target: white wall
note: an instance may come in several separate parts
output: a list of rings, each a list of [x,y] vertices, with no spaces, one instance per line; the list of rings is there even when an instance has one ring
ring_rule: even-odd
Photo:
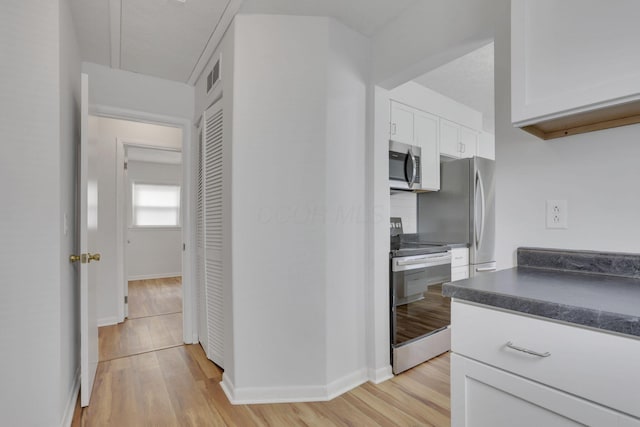
[[[367,40],[327,18],[241,15],[235,18],[234,42],[232,200],[233,350],[233,383],[229,377],[225,347],[225,381],[234,401],[317,400],[362,382],[366,363],[364,344],[364,221],[363,217],[364,156],[368,52]]]
[[[386,89],[390,89],[415,78],[450,61],[485,45],[492,39],[499,18],[494,9],[503,0],[461,0],[454,2],[447,0],[417,1],[402,14],[373,36],[373,82]]]
[[[403,233],[417,233],[417,194],[409,192],[398,192],[390,194],[390,217],[399,217],[402,219]]]
[[[117,276],[116,243],[116,235],[119,231],[116,226],[116,173],[121,170],[116,164],[116,143],[117,139],[144,145],[181,149],[182,141],[182,132],[179,128],[141,123],[100,117],[90,116],[89,123],[89,138],[98,139],[99,154],[100,164],[89,166],[98,168],[99,190],[99,227],[98,246],[102,256],[97,288],[97,316],[99,325],[113,324],[123,320],[119,316],[118,288],[121,284]]]
[[[129,280],[180,276],[182,265],[182,227],[160,228],[144,228],[128,227],[128,233],[126,255],[127,276]],[[133,161],[129,160],[127,173],[129,180],[127,188],[128,223],[131,216],[131,196],[130,192],[132,183],[136,181],[147,184],[170,184],[181,185],[182,179],[182,170],[181,165]]]
[[[75,228],[76,220],[76,175],[78,166],[76,162],[76,148],[80,140],[80,75],[81,67],[79,49],[73,24],[69,2],[65,0],[60,2],[60,96],[60,139],[61,143],[60,158],[60,221],[62,225],[60,232],[61,239],[60,252],[61,275],[60,304],[60,325],[61,331],[60,354],[60,374],[61,380],[59,393],[61,409],[66,423],[73,414],[74,403],[77,396],[79,376],[80,318],[79,304],[80,300],[80,289],[77,282],[75,266],[69,263],[68,255],[77,253]],[[67,230],[65,234],[65,221]]]
[[[235,388],[237,393],[246,388],[301,387],[319,386],[326,383],[326,315],[325,241],[323,220],[325,185],[324,165],[325,153],[326,79],[328,31],[326,19],[251,15],[235,17],[235,52],[232,186],[233,190],[233,305],[235,352]]]
[[[417,83],[410,81],[399,86],[389,91],[390,98],[415,108],[435,115],[479,131],[483,130],[483,117],[482,113]]]
[[[137,111],[173,117],[192,119],[194,108],[194,92],[193,87],[186,84],[121,70],[115,69],[89,62],[82,62],[82,72],[89,74],[89,101],[92,106],[97,105]]]
[[[510,34],[508,1],[500,12],[501,24],[496,39],[496,155],[499,160],[496,164],[497,254],[498,268],[506,268],[515,264],[515,249],[520,246],[531,246],[640,253],[640,227],[637,222],[640,212],[640,169],[637,164],[640,154],[640,125],[627,126],[547,141],[540,140],[523,131],[513,128],[510,121]],[[563,199],[568,201],[568,230],[549,230],[545,228],[545,203],[546,199]]]
[[[324,168],[326,216],[325,222],[326,256],[325,272],[326,278],[327,380],[330,394],[345,391],[366,379],[365,302],[366,283],[365,278],[366,241],[365,236],[365,178],[366,122],[367,117],[366,102],[370,71],[370,40],[334,20],[328,19],[329,38],[326,111],[325,164]]]
[[[63,235],[63,212],[74,212],[72,187],[74,150],[77,139],[77,93],[79,86],[79,63],[76,43],[67,2],[52,2],[24,1],[0,3],[0,55],[3,59],[0,69],[0,132],[3,143],[3,154],[0,158],[0,192],[4,195],[0,210],[0,232],[3,244],[0,250],[0,323],[2,340],[0,350],[2,387],[0,391],[0,425],[61,425],[67,405],[74,403],[72,391],[77,364],[77,293],[74,289],[75,273],[68,261],[69,251],[73,249],[74,229]],[[33,410],[33,403],[37,401],[37,410]]]

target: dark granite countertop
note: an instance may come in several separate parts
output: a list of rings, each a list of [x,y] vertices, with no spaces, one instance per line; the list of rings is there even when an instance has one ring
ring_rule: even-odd
[[[616,275],[611,275],[601,272],[585,272],[584,252],[570,252],[569,257],[581,256],[582,263],[572,263],[580,266],[580,272],[542,267],[543,263],[536,259],[535,267],[527,260],[533,250],[527,248],[518,254],[519,264],[526,264],[515,268],[485,274],[443,285],[443,294],[458,299],[576,324],[640,337],[640,279],[636,277],[637,270],[632,271],[631,277],[625,277],[624,272],[616,271]],[[551,253],[541,252],[545,250],[535,250],[552,259],[558,259],[558,252]],[[624,254],[612,254],[616,257],[628,256]],[[566,257],[567,252],[561,254]]]

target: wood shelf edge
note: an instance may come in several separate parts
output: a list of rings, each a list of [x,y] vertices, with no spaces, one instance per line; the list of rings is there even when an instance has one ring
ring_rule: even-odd
[[[521,129],[541,139],[546,140],[554,139],[585,133],[640,123],[640,115],[633,116],[594,123],[586,125],[550,131],[545,132],[538,127],[538,125],[531,125],[523,127]]]
[[[537,123],[523,126],[518,126],[523,130],[543,140],[549,140],[584,133],[640,123],[640,101],[634,101],[624,104],[615,105],[595,110],[588,111],[554,119],[544,120]]]

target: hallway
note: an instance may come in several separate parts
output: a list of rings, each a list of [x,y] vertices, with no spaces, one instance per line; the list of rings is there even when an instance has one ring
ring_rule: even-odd
[[[122,427],[154,426],[343,426],[356,425],[401,426],[450,426],[449,354],[445,354],[378,385],[366,383],[328,402],[246,405],[231,405],[219,384],[222,378],[222,370],[208,360],[201,345],[182,345],[181,285],[179,279],[130,282],[129,295],[131,318],[122,324],[100,328],[100,358],[90,406],[81,411],[77,404],[72,427],[115,426]]]
[[[99,328],[99,361],[102,362],[146,352],[183,345],[182,305],[182,289],[180,277],[169,278],[129,281],[129,315],[126,321],[116,325]]]

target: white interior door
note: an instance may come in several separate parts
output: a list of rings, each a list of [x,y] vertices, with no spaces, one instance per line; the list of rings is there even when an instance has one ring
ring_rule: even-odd
[[[98,185],[96,168],[90,168],[90,164],[95,164],[97,151],[90,142],[88,136],[88,75],[82,73],[81,82],[81,131],[79,177],[79,205],[80,275],[81,343],[81,407],[88,406],[97,368],[98,358],[98,334],[96,308],[96,295],[95,291],[97,271],[97,265],[95,261],[99,261],[100,255],[89,251],[96,251],[98,220]]]
[[[204,262],[204,191],[203,146],[204,142],[203,129],[204,124],[198,130],[198,146],[196,158],[197,171],[196,216],[196,268],[195,281],[197,285],[198,307],[198,331],[199,341],[206,353],[208,346],[207,310],[206,301]]]
[[[207,357],[223,368],[224,351],[223,347],[224,339],[223,269],[222,249],[223,245],[223,159],[223,118],[222,99],[205,111],[204,119],[203,168],[204,198],[203,202],[204,234],[204,273],[207,334],[205,350]]]

